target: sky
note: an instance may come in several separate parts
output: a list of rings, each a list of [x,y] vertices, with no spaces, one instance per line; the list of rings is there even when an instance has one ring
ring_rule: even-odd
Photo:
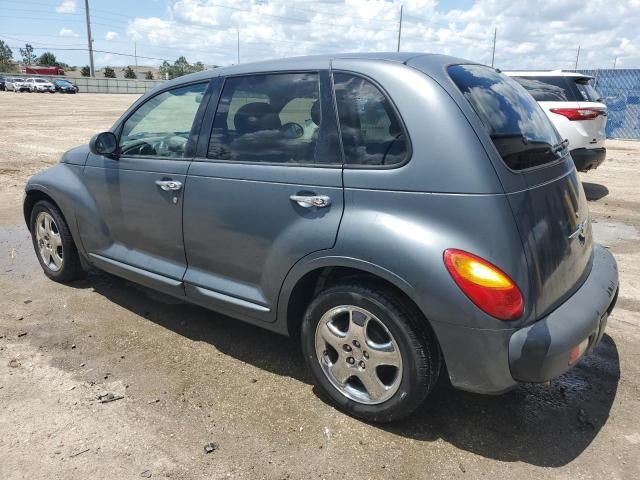
[[[403,9],[401,51],[443,53],[487,64],[491,63],[494,28],[497,32],[495,66],[504,69],[574,69],[579,45],[578,68],[611,68],[615,62],[617,68],[640,68],[640,0],[252,0],[89,0],[96,67],[132,65],[136,48],[139,65],[158,65],[165,59],[171,62],[183,54],[190,62],[200,61],[208,65],[230,65],[238,62],[238,38],[240,63],[307,54],[366,51],[396,51],[401,4]],[[15,60],[20,57],[18,49],[28,42],[34,46],[36,55],[50,49],[61,62],[79,66],[88,64],[84,0],[0,0],[0,38],[13,49]]]

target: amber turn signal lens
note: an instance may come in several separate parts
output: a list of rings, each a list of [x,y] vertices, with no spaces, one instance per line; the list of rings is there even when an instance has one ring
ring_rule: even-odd
[[[524,302],[522,294],[516,284],[501,270],[487,261],[473,254],[461,250],[449,249],[444,252],[444,264],[457,285],[475,305],[488,314],[501,320],[514,320],[522,316],[524,309]]]

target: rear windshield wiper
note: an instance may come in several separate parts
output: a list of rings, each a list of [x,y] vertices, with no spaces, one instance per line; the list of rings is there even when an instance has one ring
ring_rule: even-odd
[[[551,152],[555,154],[563,150],[569,145],[569,139],[565,139],[560,142],[552,146],[551,147]]]

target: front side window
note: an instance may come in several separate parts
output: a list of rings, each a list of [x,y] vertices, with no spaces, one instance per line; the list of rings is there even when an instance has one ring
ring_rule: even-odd
[[[346,164],[379,166],[399,164],[407,158],[407,138],[400,122],[390,102],[375,85],[364,78],[345,73],[334,73],[334,86]]]
[[[520,170],[546,164],[559,159],[561,154],[561,139],[546,115],[536,101],[519,83],[489,67],[478,65],[454,65],[447,69],[451,78],[475,111],[489,134],[496,148],[509,168],[516,170]]]
[[[186,147],[195,117],[208,84],[203,83],[178,88],[166,91],[151,98],[139,108],[124,123],[119,143],[119,150],[121,155],[128,155],[179,158],[184,158],[186,151]]]
[[[214,120],[214,124],[208,150],[208,158],[241,162],[282,163],[294,163],[313,164],[325,161],[317,151],[318,138],[320,133],[321,117],[321,109],[319,91],[319,75],[315,73],[278,73],[226,78]]]

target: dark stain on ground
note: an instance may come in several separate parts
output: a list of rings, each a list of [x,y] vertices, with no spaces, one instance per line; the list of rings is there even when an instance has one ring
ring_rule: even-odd
[[[596,201],[608,195],[609,191],[607,187],[601,184],[596,183],[582,182],[586,197],[588,201]]]

